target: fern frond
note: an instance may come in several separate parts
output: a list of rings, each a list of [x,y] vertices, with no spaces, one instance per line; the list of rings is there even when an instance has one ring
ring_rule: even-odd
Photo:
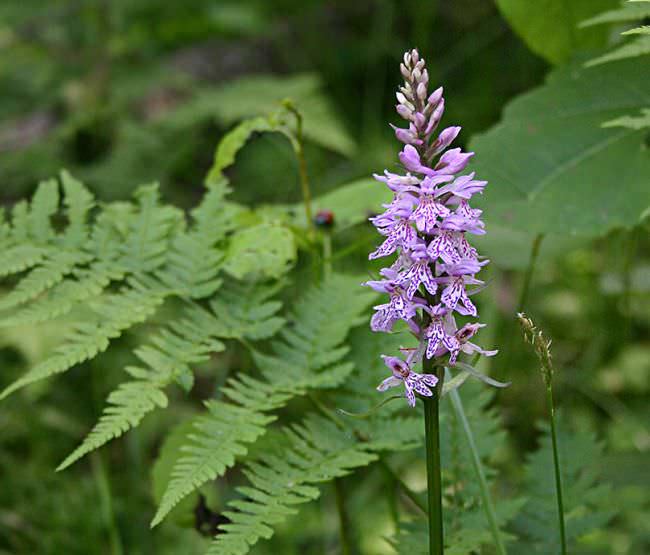
[[[0,310],[7,310],[37,297],[62,281],[65,275],[71,273],[75,266],[87,262],[92,257],[79,251],[60,251],[51,254],[40,266],[30,271],[9,294],[0,299]]]
[[[64,193],[64,203],[68,220],[68,224],[63,234],[63,242],[66,247],[83,248],[87,241],[89,233],[88,224],[89,215],[95,204],[94,197],[84,186],[81,182],[75,179],[67,171],[62,171],[60,177]]]
[[[107,407],[99,422],[80,446],[61,464],[60,469],[67,467],[86,454],[122,434],[139,423],[144,416],[158,407],[164,407],[166,397],[163,390],[175,380],[189,388],[193,379],[191,365],[206,361],[212,353],[222,351],[224,346],[217,337],[242,337],[257,325],[269,329],[280,320],[273,315],[280,309],[280,303],[274,301],[262,302],[277,291],[277,287],[261,287],[261,293],[252,292],[250,297],[236,296],[236,292],[243,292],[244,285],[231,285],[230,301],[234,305],[238,303],[244,307],[236,310],[235,329],[241,330],[241,335],[232,335],[232,329],[225,326],[218,314],[214,315],[197,304],[187,303],[180,317],[172,321],[151,339],[150,343],[135,349],[135,354],[148,369],[132,368],[127,369],[137,380],[124,383],[115,391],[109,395]],[[230,415],[223,423],[217,418],[210,426],[224,425],[231,421],[233,413],[244,410],[229,406]],[[240,438],[244,441],[255,439],[250,433],[243,433],[228,440],[235,441]],[[179,483],[178,487],[182,498],[188,486]],[[251,308],[250,303],[256,301],[261,303],[257,308]],[[143,398],[138,400],[138,391]],[[175,499],[169,508],[177,503]]]
[[[373,292],[365,291],[357,292],[359,279],[336,275],[320,285],[309,290],[297,304],[291,319],[292,324],[281,331],[280,338],[271,343],[272,355],[264,355],[255,351],[254,357],[259,368],[266,379],[270,381],[305,383],[309,388],[314,380],[318,381],[318,374],[326,369],[330,376],[320,376],[329,387],[338,385],[352,369],[353,365],[345,364],[332,368],[327,368],[342,360],[349,348],[339,347],[352,327],[360,323],[359,317],[375,296]]]
[[[4,277],[24,271],[36,265],[43,260],[44,256],[51,251],[45,247],[28,244],[20,244],[3,251],[0,255],[0,277]]]
[[[214,240],[195,233],[183,233],[176,236],[167,255],[167,265],[159,274],[159,278],[169,287],[181,295],[194,299],[209,297],[219,288],[222,282],[218,275],[221,270],[221,264],[224,258],[224,252],[214,245]]]
[[[121,254],[120,263],[130,271],[136,273],[150,272],[164,264],[169,244],[171,231],[181,226],[184,221],[183,213],[174,207],[160,204],[157,183],[139,188],[135,195],[138,201],[139,209],[138,213],[131,216],[128,228],[124,230],[125,240],[121,248]]]
[[[21,200],[14,205],[11,210],[11,238],[17,243],[23,243],[31,241],[30,232],[30,212],[29,205],[26,200]]]
[[[245,338],[253,340],[259,340],[268,338],[274,335],[285,323],[284,319],[276,315],[283,304],[279,301],[268,300],[283,287],[284,283],[278,282],[269,286],[263,286],[253,283],[228,280],[218,296],[210,300],[210,307],[222,326],[220,337],[227,338]]]
[[[92,321],[77,324],[51,357],[42,362],[6,388],[0,394],[0,400],[21,388],[35,382],[66,371],[76,365],[91,359],[108,348],[111,340],[117,338],[126,330],[136,324],[144,321],[151,316],[169,293],[165,288],[157,291],[141,287],[138,283],[133,281],[119,293],[104,296],[92,306],[95,315]]]
[[[151,523],[152,527],[160,523],[169,512],[186,496],[207,482],[215,479],[224,473],[226,469],[234,465],[236,457],[247,453],[246,445],[255,441],[265,432],[265,427],[276,418],[231,404],[213,401],[206,404],[209,415],[198,417],[194,424],[196,432],[188,436],[189,442],[181,449],[186,453],[175,464],[170,480],[157,512]]]
[[[53,228],[51,219],[58,212],[60,198],[59,189],[59,185],[56,180],[52,179],[40,183],[31,201],[27,218],[28,231],[29,235],[36,243],[43,244],[50,242],[55,236],[55,232]]]
[[[276,355],[265,355],[255,351],[254,356],[264,377],[263,381],[243,374],[229,380],[221,390],[228,402],[216,402],[210,415],[201,420],[203,434],[194,434],[187,449],[189,454],[180,458],[172,472],[175,477],[168,486],[152,525],[158,524],[182,498],[210,480],[214,480],[235,463],[236,456],[246,454],[246,445],[265,433],[265,427],[273,418],[265,414],[282,406],[292,397],[303,394],[310,388],[329,387],[342,381],[352,370],[352,364],[339,362],[348,349],[339,347],[374,295],[370,293],[359,295],[355,288],[359,281],[350,277],[334,276],[329,280],[308,291],[297,304],[287,326],[281,332],[282,341],[274,341],[271,346]],[[226,331],[250,333],[251,326],[233,325],[233,317],[239,312],[238,319],[243,313],[254,321],[259,315],[244,298],[243,309],[226,308],[219,300],[212,303],[215,313],[226,318]],[[228,418],[231,410],[240,416],[242,422],[250,422],[246,434],[237,434],[237,428]],[[262,304],[258,310],[267,315],[276,326],[278,322],[273,315],[277,307],[273,304]],[[259,328],[264,331],[270,330],[268,324]],[[271,293],[260,293],[262,299]],[[222,411],[224,418],[214,411]]]
[[[82,302],[99,296],[111,281],[123,279],[123,273],[101,262],[84,269],[77,269],[72,272],[73,279],[67,279],[52,288],[47,295],[33,301],[16,313],[0,321],[0,327],[9,327],[35,324],[48,321],[67,314],[77,305]]]
[[[365,466],[377,459],[376,455],[367,451],[364,445],[353,439],[350,435],[322,417],[311,416],[302,425],[285,428],[286,440],[274,453],[265,454],[257,460],[247,464],[244,472],[251,485],[237,488],[243,498],[229,502],[231,509],[223,513],[231,522],[220,526],[221,533],[217,535],[209,550],[207,555],[245,555],[260,538],[268,539],[274,534],[273,526],[281,522],[288,516],[297,513],[296,505],[306,503],[319,497],[320,491],[315,485],[349,474],[354,468]]]
[[[140,379],[123,383],[114,391],[110,394],[107,401],[109,406],[105,408],[103,415],[81,445],[74,451],[57,467],[57,471],[63,470],[88,453],[98,448],[110,440],[118,437],[130,429],[137,426],[145,415],[158,407],[165,408],[168,402],[167,397],[162,389],[167,385],[167,380],[157,372],[138,369],[126,369]]]

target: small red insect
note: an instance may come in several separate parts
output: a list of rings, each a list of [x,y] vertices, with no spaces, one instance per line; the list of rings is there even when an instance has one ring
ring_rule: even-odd
[[[334,213],[330,210],[321,210],[314,216],[314,222],[316,226],[326,228],[331,228],[334,224]]]

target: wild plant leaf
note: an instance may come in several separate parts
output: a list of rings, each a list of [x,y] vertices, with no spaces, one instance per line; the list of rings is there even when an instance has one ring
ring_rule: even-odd
[[[268,117],[262,117],[258,117],[245,120],[239,124],[225,135],[218,144],[215,152],[213,164],[206,177],[206,182],[210,184],[221,178],[223,173],[223,170],[235,162],[235,158],[238,152],[255,132],[271,131],[273,129]]]
[[[545,85],[516,99],[506,107],[502,122],[472,141],[471,148],[477,152],[475,167],[481,178],[490,180],[491,187],[480,201],[487,221],[518,230],[540,233],[565,233],[589,236],[599,236],[616,227],[630,227],[636,225],[645,209],[650,205],[647,182],[650,171],[650,152],[644,145],[644,132],[631,129],[602,128],[600,123],[623,115],[631,110],[647,107],[650,103],[650,90],[646,85],[646,77],[635,60],[625,60],[593,68],[585,68],[575,65],[553,71]],[[619,86],[623,80],[626,88]]]
[[[253,351],[254,358],[263,376],[261,380],[241,373],[231,379],[220,389],[225,399],[208,401],[208,414],[195,418],[193,433],[188,435],[186,444],[172,471],[171,478],[151,526],[159,524],[176,504],[203,484],[220,476],[247,452],[249,445],[266,433],[269,424],[277,418],[269,413],[283,406],[292,398],[310,390],[337,386],[352,371],[352,364],[343,361],[349,349],[342,344],[351,327],[358,324],[360,314],[372,300],[373,294],[367,291],[358,294],[356,290],[357,279],[335,274],[318,286],[311,287],[295,305],[279,338],[271,342],[271,355]],[[215,312],[222,315],[226,312],[225,330],[251,329],[255,319],[261,318],[260,307],[247,307],[249,299],[243,299],[241,314],[245,314],[253,320],[246,325],[232,324],[232,317],[238,310],[226,310],[219,301],[215,305]],[[269,322],[274,321],[274,304],[271,300],[262,310]]]
[[[366,446],[322,416],[310,415],[299,425],[284,428],[285,439],[270,452],[265,453],[246,465],[244,472],[250,484],[237,488],[239,497],[229,502],[229,509],[223,513],[231,522],[220,525],[220,530],[207,555],[245,555],[260,538],[269,539],[274,533],[273,527],[298,511],[297,506],[316,499],[320,496],[319,484],[350,473],[354,468],[366,466],[378,457],[368,451]]]
[[[646,2],[640,1],[634,2],[622,2],[617,9],[608,10],[598,14],[585,20],[580,23],[580,27],[586,27],[611,23],[624,23],[640,21],[645,18],[650,17],[650,7]]]
[[[641,34],[641,36],[630,41],[601,56],[589,61],[586,65],[588,67],[596,66],[602,64],[624,59],[633,58],[650,54],[650,36],[645,36],[645,34]]]
[[[497,0],[498,7],[515,31],[526,43],[532,51],[554,64],[565,62],[580,49],[592,49],[604,46],[607,40],[607,29],[581,29],[577,27],[581,21],[616,5],[616,0],[536,0],[532,3],[528,0]]]
[[[641,114],[637,116],[628,115],[608,121],[603,123],[603,127],[623,127],[636,130],[644,129],[650,127],[650,108],[641,109]]]
[[[185,121],[189,118],[195,119],[213,117],[225,125],[230,125],[236,121],[275,112],[280,106],[282,101],[288,98],[295,102],[304,119],[304,133],[307,140],[350,157],[356,149],[355,143],[336,114],[329,100],[323,93],[320,79],[315,74],[302,74],[285,77],[261,75],[243,77],[227,83],[219,88],[205,89],[201,91],[176,113],[170,121],[171,125],[186,125]]]
[[[292,232],[284,226],[268,223],[263,223],[256,226],[245,228],[235,233],[231,239],[224,268],[228,273],[239,279],[246,277],[279,277],[287,271],[296,259],[296,246]]]

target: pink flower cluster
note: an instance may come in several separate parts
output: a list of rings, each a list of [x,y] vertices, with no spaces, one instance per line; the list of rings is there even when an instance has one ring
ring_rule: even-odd
[[[380,391],[400,384],[404,384],[409,405],[415,406],[415,392],[428,397],[438,381],[435,375],[417,374],[411,368],[423,358],[448,357],[447,365],[454,366],[459,353],[493,355],[497,351],[485,351],[470,341],[483,324],[469,322],[458,328],[454,314],[477,318],[477,309],[469,298],[485,284],[475,276],[487,263],[467,241],[466,234],[485,234],[480,210],[470,207],[469,201],[474,194],[482,193],[487,182],[474,179],[474,172],[460,176],[474,153],[465,153],[459,148],[448,148],[461,130],[460,126],[448,127],[435,136],[444,111],[444,100],[442,87],[428,94],[428,72],[416,49],[406,53],[400,68],[405,81],[397,94],[397,113],[408,122],[408,128],[393,127],[398,140],[405,144],[398,157],[405,171],[404,175],[385,172],[374,177],[386,184],[394,194],[393,201],[385,206],[385,212],[370,219],[385,240],[368,258],[373,259],[398,254],[395,263],[379,271],[383,279],[370,281],[365,284],[389,297],[387,302],[376,306],[371,322],[372,331],[389,332],[398,320],[404,320],[419,341],[419,349],[408,350],[406,360],[390,356],[383,357],[392,374],[378,387]]]

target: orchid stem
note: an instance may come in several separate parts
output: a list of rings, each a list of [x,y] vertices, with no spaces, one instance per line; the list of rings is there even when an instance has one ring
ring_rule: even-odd
[[[477,477],[481,493],[482,503],[492,534],[498,555],[506,555],[506,551],[497,522],[495,508],[488,487],[486,477],[480,457],[477,448],[472,430],[464,410],[461,398],[457,390],[452,390],[449,394],[453,409],[456,416],[460,423],[471,453],[472,465]],[[446,374],[449,379],[450,371],[446,369]]]
[[[429,536],[429,555],[443,555],[444,547],[442,511],[442,490],[440,456],[439,425],[439,398],[437,393],[433,396],[424,398],[426,456]]]

